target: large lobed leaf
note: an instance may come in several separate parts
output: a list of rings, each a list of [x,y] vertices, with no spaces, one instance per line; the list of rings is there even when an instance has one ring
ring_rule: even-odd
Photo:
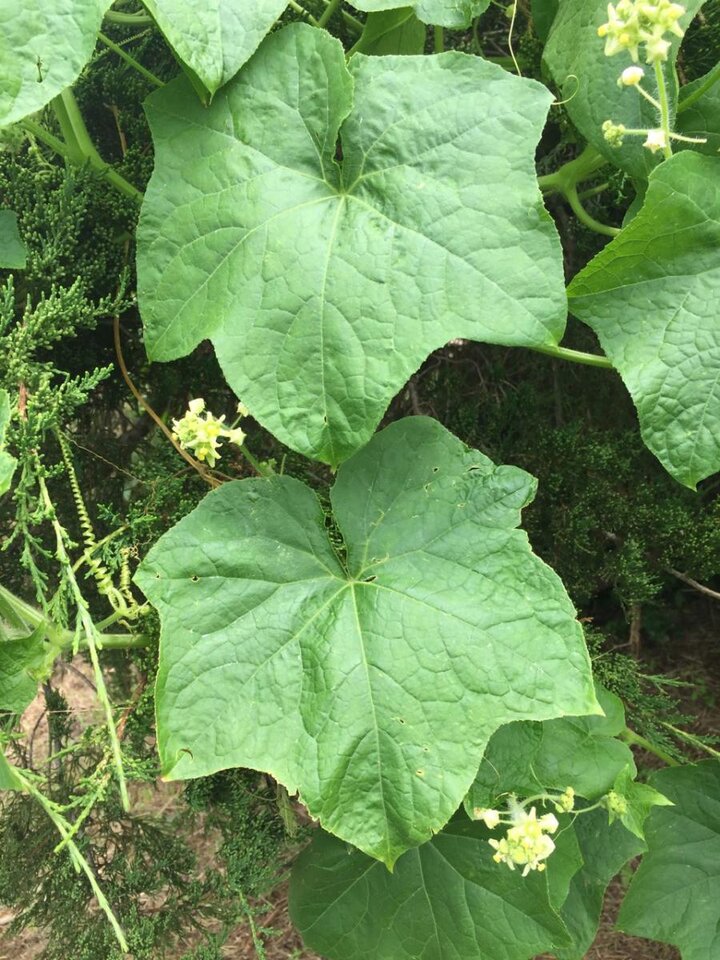
[[[287,0],[206,0],[201,4],[188,0],[142,0],[164,35],[179,57],[199,78],[211,95],[232,78],[253,53],[287,6]]]
[[[594,811],[572,822],[564,815],[555,838],[556,848],[547,861],[547,871],[526,876],[493,862],[488,830],[459,816],[431,841],[401,856],[392,875],[376,862],[326,834],[319,833],[293,866],[290,889],[290,913],[307,946],[332,960],[492,960],[528,960],[546,949],[562,960],[581,960],[595,937],[607,883],[643,845],[618,823],[609,826],[605,811]]]
[[[110,0],[5,0],[0,0],[0,127],[15,122],[40,109],[65,88],[74,82],[91,56],[104,15],[111,4]]]
[[[545,875],[538,872],[525,877],[493,862],[486,828],[465,818],[456,820],[431,841],[401,857],[393,872],[327,834],[320,834],[294,864],[290,892],[290,913],[307,946],[332,960],[530,960],[539,953],[570,942],[562,920],[552,905]]]
[[[561,92],[566,110],[582,136],[610,161],[637,179],[644,180],[661,159],[642,146],[643,138],[635,136],[626,137],[624,145],[619,149],[609,145],[602,134],[602,123],[608,119],[634,129],[658,126],[657,110],[631,87],[617,85],[622,70],[633,62],[628,52],[609,57],[604,54],[604,41],[598,37],[597,28],[608,19],[608,0],[559,0],[558,9],[552,23],[544,54],[544,62]],[[664,68],[671,115],[675,114],[678,87],[674,66],[681,41],[674,36],[667,63]],[[679,21],[685,28],[702,5],[703,0],[685,0],[686,12]],[[645,88],[655,95],[653,69],[646,66]]]
[[[604,688],[596,686],[597,696],[606,716],[567,717],[535,724],[527,721],[508,724],[495,733],[488,746],[466,802],[468,809],[495,806],[501,796],[512,793],[527,797],[551,788],[560,791],[571,785],[577,794],[590,800],[596,800],[612,789],[618,775],[629,766],[634,773],[633,755],[628,746],[615,738],[625,727],[624,709],[620,700]]]
[[[138,288],[148,352],[152,359],[169,360],[189,353],[203,338],[211,338],[228,382],[263,425],[294,449],[336,465],[368,440],[392,396],[430,352],[454,337],[525,346],[557,343],[563,332],[566,310],[560,245],[537,188],[532,156],[552,97],[546,89],[472,56],[452,52],[434,57],[352,57],[346,68],[342,46],[326,32],[297,23],[271,35],[237,77],[204,109],[185,80],[176,82],[149,98],[147,109],[156,146],[156,167],[145,198],[139,231]],[[336,160],[338,134],[342,143],[342,162]]]
[[[244,766],[268,771],[300,798],[327,829],[390,865],[407,848],[424,842],[449,819],[472,782],[488,738],[497,727],[513,719],[539,719],[598,711],[581,631],[560,581],[530,550],[525,534],[516,529],[523,506],[533,497],[534,479],[515,467],[497,467],[479,452],[469,450],[433,420],[415,417],[389,426],[340,470],[332,494],[334,516],[345,543],[347,558],[342,560],[328,541],[323,513],[313,491],[287,476],[225,484],[160,540],[139,569],[137,582],[160,611],[163,627],[157,689],[158,740],[164,773],[171,778],[198,777],[226,767]]]
[[[649,819],[646,833],[649,852],[645,855],[622,906],[618,922],[621,929],[636,935],[672,943],[680,948],[684,960],[713,960],[720,955],[720,762],[713,760],[692,766],[667,768],[653,776],[653,785],[676,804],[670,807],[656,808]]]
[[[693,489],[700,480],[720,469],[720,328],[717,315],[720,279],[720,160],[685,151],[654,170],[642,208],[632,221],[577,275],[568,289],[571,312],[594,329],[603,348],[623,378],[635,402],[645,443],[675,478]]]

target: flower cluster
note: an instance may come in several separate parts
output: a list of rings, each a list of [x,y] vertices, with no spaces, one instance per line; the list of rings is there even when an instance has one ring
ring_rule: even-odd
[[[678,21],[686,11],[684,5],[666,0],[618,0],[617,4],[608,3],[608,21],[598,28],[598,35],[605,39],[605,55],[612,56],[623,51],[628,51],[635,62],[639,60],[639,48],[644,44],[646,63],[654,63],[667,60],[672,41],[667,38],[668,33],[682,38],[684,32]]]
[[[225,416],[217,418],[207,411],[203,417],[205,402],[201,397],[190,401],[187,413],[179,420],[173,419],[173,433],[182,448],[193,452],[197,459],[213,468],[220,456],[219,443],[222,438],[238,445],[242,445],[245,439],[245,432],[239,428],[229,428],[224,425]],[[245,416],[249,413],[243,404],[238,404],[238,412],[240,416]]]
[[[492,838],[488,842],[495,851],[492,859],[497,863],[506,863],[512,871],[517,866],[523,866],[523,878],[532,870],[542,871],[546,868],[544,862],[555,849],[555,845],[549,834],[554,833],[559,825],[556,817],[551,813],[537,817],[536,808],[532,807],[528,813],[519,803],[510,802],[510,820],[505,820],[498,810],[486,808],[476,808],[473,812],[476,819],[481,819],[489,829],[494,829],[499,823],[508,823],[509,827],[505,837],[499,840]]]
[[[555,798],[555,808],[560,813],[568,813],[574,810],[575,802],[575,790],[569,785],[562,794]]]
[[[603,804],[608,811],[611,824],[616,818],[621,817],[628,811],[628,805],[626,799],[615,791],[611,790],[603,799]]]

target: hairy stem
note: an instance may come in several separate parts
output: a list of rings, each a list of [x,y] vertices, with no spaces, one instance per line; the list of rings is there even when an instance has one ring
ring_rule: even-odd
[[[668,159],[672,156],[669,104],[664,74],[661,62],[657,60],[654,63],[654,69],[658,90],[658,97],[660,108],[660,113],[661,127],[665,136],[665,144],[663,151],[665,158]]]

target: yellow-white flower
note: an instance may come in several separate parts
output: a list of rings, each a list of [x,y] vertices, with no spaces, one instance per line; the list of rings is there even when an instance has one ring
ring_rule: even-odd
[[[205,412],[205,402],[203,398],[195,398],[189,402],[188,409],[183,417],[172,421],[174,437],[183,449],[192,451],[199,461],[207,463],[212,468],[220,457],[220,440],[224,439],[241,446],[245,438],[245,433],[238,428],[230,429],[224,426],[225,416],[215,417],[209,412]]]
[[[664,150],[667,146],[667,138],[664,130],[660,128],[647,130],[647,137],[643,144],[647,148],[654,153],[660,150]]]
[[[477,807],[473,809],[473,817],[477,820],[483,820],[487,828],[492,830],[499,824],[501,817],[500,811],[490,808],[483,808]]]
[[[512,826],[508,829],[506,837],[500,840],[490,839],[489,844],[495,851],[493,858],[496,863],[506,863],[512,871],[517,866],[523,866],[523,877],[533,870],[541,871],[545,869],[545,861],[555,849],[555,845],[548,833],[554,833],[559,823],[553,814],[547,814],[538,818],[534,807],[528,812],[516,804],[511,810]]]

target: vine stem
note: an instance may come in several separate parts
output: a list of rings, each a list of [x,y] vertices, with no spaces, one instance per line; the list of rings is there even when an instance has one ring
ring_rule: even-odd
[[[665,158],[668,159],[672,157],[670,116],[669,109],[669,104],[664,74],[661,62],[655,59],[654,65],[654,69],[658,90],[658,97],[660,108],[661,125],[665,136],[665,144],[663,151]]]
[[[289,5],[290,9],[302,16],[313,26],[318,27],[318,20],[295,0],[290,0]]]
[[[591,216],[582,205],[579,199],[576,186],[574,184],[565,188],[564,195],[578,220],[587,227],[595,232],[606,236],[613,237],[617,236],[621,232],[619,228],[610,226],[602,223]]]
[[[595,173],[607,165],[608,161],[592,145],[587,145],[577,157],[566,163],[555,172],[539,176],[537,182],[543,192],[563,192],[567,185],[576,185],[591,178]]]
[[[80,850],[75,843],[65,821],[59,814],[55,804],[39,790],[30,778],[26,776],[20,768],[13,767],[13,773],[26,793],[38,803],[62,837],[63,846],[67,849],[76,870],[83,872],[88,880],[98,904],[105,914],[112,927],[119,945],[123,953],[129,953],[129,948],[123,930],[100,886],[94,872]]]
[[[97,695],[105,715],[123,810],[129,810],[129,801],[120,745],[111,705],[105,684],[98,655],[98,643],[102,644],[102,638],[92,620],[87,603],[80,590],[65,543],[65,532],[57,518],[56,511],[43,476],[38,474],[37,480],[42,500],[55,533],[57,557],[65,572],[77,609],[77,613],[90,657],[97,689]]]
[[[113,41],[100,31],[98,35],[99,40],[115,53],[146,79],[157,87],[162,87],[166,84],[141,64],[119,45]]]
[[[50,641],[63,648],[71,648],[76,638],[75,632],[63,629],[49,619],[45,614],[0,585],[0,615],[17,629],[31,633],[43,623],[45,634]],[[141,649],[150,646],[150,640],[142,634],[119,633],[121,634],[100,634],[101,645],[103,649]],[[95,625],[98,633],[106,627],[117,621],[118,617],[114,614]],[[86,645],[80,644],[83,649]]]
[[[325,27],[340,7],[342,3],[342,0],[330,0],[325,10],[317,21],[317,26],[321,28]]]
[[[112,23],[128,26],[144,26],[153,24],[154,20],[150,15],[141,13],[135,14],[124,13],[117,11],[110,10],[105,13],[104,18]]]
[[[669,766],[679,766],[680,764],[666,752],[652,743],[646,738],[631,729],[627,727],[620,733],[620,738],[629,744],[638,746],[662,760]]]
[[[435,25],[433,29],[434,51],[436,53],[441,53],[445,51],[444,34],[444,30],[442,26]]]
[[[116,189],[140,203],[144,195],[102,159],[90,137],[73,93],[69,87],[58,96],[54,98],[51,104],[61,129],[65,142],[64,156],[78,165],[88,162],[102,174]],[[48,138],[44,138],[47,145],[54,146]]]
[[[604,356],[575,350],[559,346],[544,345],[530,348],[534,351],[556,358],[588,366],[605,369],[614,369],[613,365],[609,359]]]

